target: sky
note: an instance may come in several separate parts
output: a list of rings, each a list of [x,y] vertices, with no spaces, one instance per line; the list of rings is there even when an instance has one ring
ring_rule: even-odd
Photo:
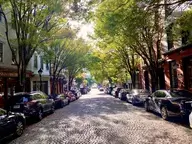
[[[79,37],[81,37],[86,40],[88,41],[91,39],[87,36],[93,34],[94,32],[94,28],[92,27],[94,27],[92,23],[86,24],[82,24],[79,22],[75,21],[71,21],[68,23],[70,23],[72,27],[79,27],[80,29],[79,33],[76,35]]]

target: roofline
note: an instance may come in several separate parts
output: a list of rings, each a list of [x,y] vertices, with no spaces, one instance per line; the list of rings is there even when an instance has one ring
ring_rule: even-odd
[[[163,53],[163,55],[168,55],[176,52],[180,52],[181,50],[185,50],[189,48],[192,48],[192,44],[189,44],[175,49],[174,50],[170,50],[167,52]]]

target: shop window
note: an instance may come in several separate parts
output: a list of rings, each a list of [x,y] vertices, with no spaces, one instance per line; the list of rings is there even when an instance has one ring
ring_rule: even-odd
[[[3,43],[0,43],[0,62],[3,62]]]
[[[49,70],[49,64],[47,60],[46,65],[46,70]]]
[[[34,68],[38,68],[38,67],[37,54],[36,56],[35,54],[34,59]]]
[[[172,61],[171,63],[170,61],[170,72],[171,84],[171,88],[178,88],[178,83],[177,70],[177,65],[176,61]]]
[[[43,69],[43,56],[41,56],[40,59],[41,68]]]
[[[42,92],[46,93],[47,95],[48,93],[48,81],[43,81],[41,82],[42,88]],[[33,81],[33,91],[39,91],[40,89],[40,81]]]

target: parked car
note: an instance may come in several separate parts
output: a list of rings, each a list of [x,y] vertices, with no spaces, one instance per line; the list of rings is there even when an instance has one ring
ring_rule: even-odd
[[[104,89],[105,88],[101,87],[100,86],[99,91],[104,91]]]
[[[82,95],[80,91],[77,89],[73,90],[69,90],[75,95],[76,99],[80,98],[81,94]]]
[[[128,89],[121,89],[118,94],[119,99],[123,100],[127,100],[127,99],[126,95],[130,93],[130,90]]]
[[[10,97],[11,109],[11,111],[15,112],[19,112],[24,113],[25,116],[28,117],[34,117],[40,120],[42,119],[44,114],[48,112],[49,112],[53,113],[55,109],[55,105],[54,100],[49,98],[45,93],[38,91],[37,92],[25,93],[17,93],[12,97]]]
[[[112,95],[116,98],[118,98],[118,95],[120,91],[122,88],[118,87],[114,88],[112,91]]]
[[[72,92],[68,91],[68,92],[63,93],[66,94],[66,95],[69,99],[70,102],[72,102],[76,100],[76,98],[74,94]]]
[[[150,92],[146,90],[142,89],[133,89],[125,96],[127,97],[127,101],[133,104],[134,105],[139,104],[143,104],[145,100],[148,96],[149,94],[150,96]]]
[[[13,134],[16,136],[20,136],[22,135],[25,128],[26,122],[26,120],[24,114],[18,113],[8,112],[3,109],[0,108],[0,144],[3,139],[4,138]]]
[[[144,104],[146,111],[154,111],[160,114],[161,114],[162,118],[166,120],[167,119],[170,117],[175,116],[186,116],[188,117],[191,112],[192,108],[192,93],[188,91],[184,90],[157,90],[146,98],[146,100]]]
[[[80,88],[81,95],[82,94],[87,94],[88,92],[86,88],[84,87],[85,88]]]
[[[62,108],[70,103],[70,102],[69,98],[65,95],[63,94],[61,94],[59,95],[54,98],[55,104],[55,108]]]

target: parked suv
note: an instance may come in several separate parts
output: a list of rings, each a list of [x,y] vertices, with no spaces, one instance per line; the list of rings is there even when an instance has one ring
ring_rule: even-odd
[[[56,96],[56,98],[54,98],[55,102],[55,108],[62,108],[70,103],[70,102],[69,98],[65,95],[63,94],[59,94],[61,95]]]
[[[26,122],[25,120],[25,116],[23,114],[19,113],[15,113],[11,112],[7,113],[5,110],[0,108],[0,142],[1,144],[2,139],[12,134],[14,134],[16,136],[21,136],[23,133],[25,126]]]
[[[185,117],[189,117],[190,112],[191,114],[192,106],[192,93],[186,90],[158,90],[156,91],[147,97],[144,104],[146,111],[154,111],[160,114],[161,114],[162,118],[166,120],[170,117],[176,117],[174,116]]]
[[[43,118],[43,114],[47,112],[49,112],[53,113],[55,109],[54,108],[54,100],[49,98],[45,93],[38,91],[39,92],[23,93],[17,93],[12,97],[10,99],[11,107],[11,111],[15,112],[19,112],[24,113],[25,116],[28,117],[34,117],[40,120]]]

